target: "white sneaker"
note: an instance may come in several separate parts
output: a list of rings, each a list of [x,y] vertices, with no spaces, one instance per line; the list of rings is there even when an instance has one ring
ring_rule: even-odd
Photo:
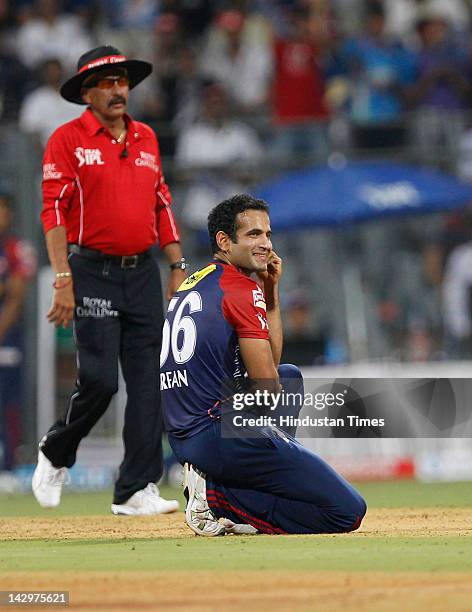
[[[207,502],[206,495],[206,482],[203,476],[194,469],[189,463],[184,464],[184,494],[187,499],[187,504],[185,512],[185,517],[187,525],[198,535],[210,537],[226,534],[226,530],[225,526],[219,523],[217,519],[212,512]]]
[[[68,476],[68,472],[67,468],[55,468],[50,461],[44,454],[40,448],[38,454],[38,462],[32,480],[32,489],[35,497],[42,508],[54,508],[58,506],[60,502],[62,487]]]
[[[111,504],[112,513],[116,515],[153,515],[176,512],[179,508],[179,504],[177,500],[167,500],[161,497],[158,487],[153,483],[149,483],[145,488],[135,493],[123,504]]]

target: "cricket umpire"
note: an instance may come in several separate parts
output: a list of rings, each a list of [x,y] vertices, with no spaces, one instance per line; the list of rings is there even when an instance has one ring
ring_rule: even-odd
[[[58,506],[67,469],[74,464],[79,444],[106,410],[118,387],[118,365],[120,361],[126,386],[127,400],[123,438],[125,451],[115,486],[112,513],[129,515],[156,514],[178,510],[178,502],[161,498],[156,483],[162,475],[162,432],[158,372],[163,322],[161,281],[158,266],[149,249],[158,241],[171,268],[166,296],[171,295],[184,280],[186,264],[180,246],[178,229],[171,208],[171,197],[163,175],[157,139],[150,127],[131,118],[126,112],[129,92],[152,72],[151,64],[126,57],[115,47],[101,46],[80,56],[77,73],[62,86],[61,95],[69,102],[88,106],[80,117],[59,127],[48,142],[43,162],[43,201],[42,220],[50,262],[55,275],[49,322],[66,327],[73,318],[77,353],[78,372],[76,385],[63,417],[53,424],[40,443],[37,467],[33,477],[33,492],[42,507]]]

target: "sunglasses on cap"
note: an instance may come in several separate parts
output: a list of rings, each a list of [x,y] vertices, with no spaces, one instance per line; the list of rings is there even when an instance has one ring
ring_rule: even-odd
[[[120,87],[124,87],[129,85],[129,78],[126,76],[108,76],[104,77],[92,79],[88,82],[84,82],[83,87],[87,89],[91,88],[96,87],[103,90],[112,89],[116,82]]]

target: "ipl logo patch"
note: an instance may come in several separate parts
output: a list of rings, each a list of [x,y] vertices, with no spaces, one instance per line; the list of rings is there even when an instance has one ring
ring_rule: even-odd
[[[101,153],[100,149],[92,149],[77,147],[74,152],[79,162],[79,168],[84,165],[104,165],[105,162],[101,159]]]

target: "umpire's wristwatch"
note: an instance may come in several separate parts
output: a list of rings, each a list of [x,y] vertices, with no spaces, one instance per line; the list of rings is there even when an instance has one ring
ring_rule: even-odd
[[[189,267],[189,264],[187,264],[186,260],[183,256],[179,261],[173,263],[169,266],[171,270],[184,270]]]

